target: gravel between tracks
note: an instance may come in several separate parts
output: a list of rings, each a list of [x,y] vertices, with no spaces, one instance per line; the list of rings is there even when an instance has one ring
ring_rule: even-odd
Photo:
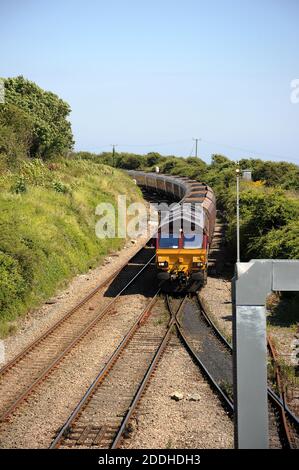
[[[203,302],[204,307],[224,336],[230,341],[232,336],[232,315],[231,292],[231,284],[229,280],[220,276],[218,277],[208,277],[207,284],[199,293],[199,297]]]
[[[54,298],[50,300],[51,304],[45,303],[38,309],[27,313],[25,317],[19,319],[17,323],[17,331],[13,334],[3,340],[5,351],[5,362],[9,361],[20,352],[29,344],[37,338],[66,314],[68,310],[78,303],[85,296],[94,289],[97,285],[105,280],[126,262],[142,247],[146,240],[140,237],[134,244],[129,241],[123,249],[107,256],[97,268],[91,270],[87,273],[75,276],[64,290],[59,291]],[[5,363],[0,363],[0,368],[1,366]]]
[[[174,336],[160,362],[157,370],[141,402],[136,416],[133,420],[135,430],[131,437],[123,440],[121,448],[233,448],[233,423],[224,410],[218,398],[212,390],[178,339]],[[183,394],[183,399],[178,401],[171,399],[171,394],[176,391]],[[198,401],[192,401],[191,397],[198,399],[197,395],[201,396]]]

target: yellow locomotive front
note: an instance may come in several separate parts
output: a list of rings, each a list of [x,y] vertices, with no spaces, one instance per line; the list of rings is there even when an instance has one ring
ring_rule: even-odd
[[[204,232],[186,233],[181,229],[178,234],[168,234],[170,235],[159,234],[157,239],[156,254],[156,266],[158,279],[164,282],[168,289],[170,287],[175,289],[189,286],[190,291],[196,291],[201,286],[205,284],[207,275],[207,238]]]

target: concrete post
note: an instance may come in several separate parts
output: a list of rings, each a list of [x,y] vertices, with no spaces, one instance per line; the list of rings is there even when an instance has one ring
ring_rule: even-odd
[[[267,393],[267,349],[265,304],[267,295],[272,291],[299,291],[299,260],[252,260],[247,263],[237,263],[234,277],[232,281],[233,325],[233,361],[234,383],[235,431],[235,447],[240,448],[250,448],[255,449],[268,447],[268,416]]]

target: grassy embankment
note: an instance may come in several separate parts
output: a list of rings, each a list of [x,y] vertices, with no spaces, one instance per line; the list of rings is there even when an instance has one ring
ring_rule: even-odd
[[[95,225],[96,221],[95,208],[100,202],[115,202],[118,194],[126,194],[128,202],[137,201],[142,197],[140,191],[124,173],[107,166],[69,159],[62,159],[52,163],[44,164],[40,160],[24,161],[16,172],[6,171],[0,178],[0,312],[0,335],[4,336],[14,329],[16,319],[30,309],[36,307],[44,300],[51,296],[70,279],[76,274],[96,265],[107,253],[122,248],[124,239],[98,239],[95,234]]]

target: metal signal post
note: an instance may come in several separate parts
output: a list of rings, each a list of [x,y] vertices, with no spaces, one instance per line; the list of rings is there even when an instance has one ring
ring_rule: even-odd
[[[237,184],[236,206],[237,212],[236,210],[237,220],[237,263],[241,262],[240,261],[240,219],[239,202],[240,182],[240,173],[239,162],[237,162],[236,176]]]

